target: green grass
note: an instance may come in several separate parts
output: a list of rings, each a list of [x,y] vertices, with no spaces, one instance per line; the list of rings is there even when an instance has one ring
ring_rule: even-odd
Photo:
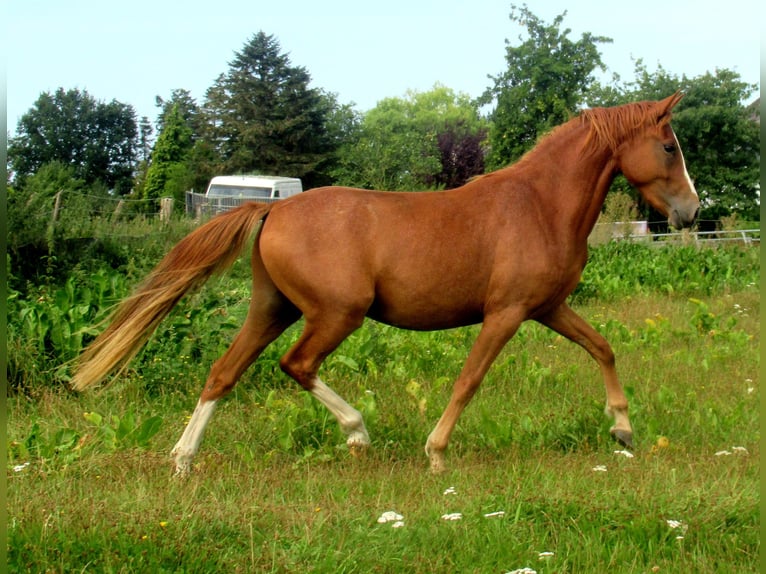
[[[298,331],[290,331],[255,365],[218,409],[207,432],[192,476],[174,480],[168,455],[193,408],[211,361],[240,311],[239,297],[224,283],[212,291],[225,293],[232,307],[227,317],[213,315],[205,304],[200,316],[174,318],[126,376],[97,392],[76,396],[52,385],[33,387],[9,397],[8,541],[9,572],[507,572],[528,566],[540,573],[623,572],[739,573],[759,571],[759,293],[754,285],[692,298],[672,293],[584,301],[575,307],[611,341],[629,400],[637,445],[634,459],[617,454],[603,410],[605,393],[597,367],[582,349],[534,324],[526,324],[498,359],[456,428],[447,457],[450,471],[437,477],[429,473],[422,445],[448,399],[451,385],[477,329],[412,334],[368,322],[326,362],[322,377],[365,414],[373,445],[360,460],[349,455],[336,424],[317,403],[279,372],[275,361]],[[191,343],[204,323],[220,341],[200,352]],[[388,509],[404,515],[404,527],[376,523]],[[462,512],[462,521],[444,521],[442,514]],[[483,514],[504,510],[504,516],[485,518]],[[681,521],[684,525],[673,530],[667,520]],[[669,439],[666,448],[656,445],[661,436]]]

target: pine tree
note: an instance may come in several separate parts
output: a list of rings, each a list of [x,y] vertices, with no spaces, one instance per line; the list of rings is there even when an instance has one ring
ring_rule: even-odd
[[[162,197],[174,197],[179,205],[183,204],[184,199],[183,194],[188,184],[189,176],[186,166],[186,161],[192,146],[192,131],[182,116],[178,106],[173,106],[164,117],[163,129],[159,135],[152,154],[151,163],[148,169],[142,197],[146,199],[158,199]]]
[[[222,160],[222,170],[226,173],[258,173],[290,176],[312,179],[322,162],[326,160],[334,148],[326,126],[332,110],[332,99],[325,96],[320,90],[309,88],[310,76],[304,67],[292,65],[288,56],[282,53],[278,41],[272,36],[259,31],[235,56],[226,74],[221,75],[207,93],[204,108],[208,124],[207,137],[217,150]]]

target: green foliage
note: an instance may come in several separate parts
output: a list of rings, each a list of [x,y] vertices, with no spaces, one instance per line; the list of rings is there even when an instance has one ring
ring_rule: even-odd
[[[40,423],[36,421],[32,425],[26,437],[19,441],[11,441],[8,451],[9,455],[8,462],[9,466],[19,463],[27,466],[33,459],[37,462],[56,462],[60,465],[66,465],[80,457],[79,443],[81,436],[76,430],[69,428],[60,428],[52,434],[44,435],[41,430]]]
[[[41,385],[55,385],[67,380],[66,364],[76,358],[85,346],[97,334],[96,325],[104,319],[112,306],[127,294],[126,280],[122,275],[103,270],[83,278],[70,277],[62,287],[50,293],[45,289],[35,291],[30,298],[23,298],[19,292],[11,290],[8,301],[8,331],[7,338],[9,354],[8,369],[8,381],[10,388],[18,390],[30,390]]]
[[[84,181],[74,177],[74,169],[58,161],[55,161],[44,165],[33,175],[29,177],[23,190],[15,186],[8,189],[8,208],[7,231],[8,250],[15,266],[26,264],[39,267],[39,257],[34,262],[24,255],[30,251],[49,251],[48,244],[53,238],[50,233],[56,194],[63,191],[82,191],[86,188]]]
[[[114,451],[120,449],[137,447],[144,448],[148,447],[151,440],[160,430],[162,423],[162,417],[156,415],[145,419],[141,422],[137,421],[134,411],[130,409],[121,417],[114,415],[108,418],[94,411],[83,413],[83,418],[90,423],[97,429],[101,445],[107,450]]]
[[[464,94],[457,95],[451,90],[438,84],[430,91],[422,93],[411,91],[403,98],[386,98],[364,115],[354,137],[341,148],[338,168],[334,172],[338,184],[372,189],[395,190],[413,190],[456,187],[466,182],[470,177],[483,172],[483,154],[481,146],[486,133],[486,124],[479,117],[476,105]]]
[[[85,412],[82,417],[89,423],[91,428],[79,429],[65,427],[52,430],[43,430],[39,421],[33,422],[27,436],[10,442],[8,465],[12,467],[32,463],[56,467],[66,466],[81,458],[85,450],[113,452],[130,448],[148,448],[151,440],[159,431],[163,421],[162,417],[154,415],[138,423],[135,413],[129,409],[123,416],[113,415],[109,419],[96,412]],[[97,435],[91,435],[94,429]]]
[[[55,161],[41,167],[35,174],[28,177],[23,188],[9,188],[8,201],[7,234],[10,269],[10,284],[14,289],[24,290],[28,281],[34,284],[62,282],[74,269],[83,268],[92,270],[105,264],[118,268],[123,261],[123,244],[100,236],[99,227],[106,225],[113,231],[115,207],[119,202],[109,195],[101,183],[89,185],[74,176],[74,168]]]
[[[40,286],[57,289],[73,276],[97,272],[104,268],[128,274],[142,274],[155,265],[167,251],[196,225],[194,221],[180,218],[160,223],[155,215],[139,214],[141,202],[115,198],[107,193],[103,186],[84,187],[81,181],[70,179],[71,169],[55,162],[45,166],[36,174],[28,179],[24,190],[9,189],[8,214],[8,239],[9,287],[24,294]]]
[[[569,29],[561,29],[566,12],[556,17],[551,25],[546,24],[531,12],[526,5],[520,7],[512,5],[511,20],[525,28],[528,38],[516,46],[509,43],[506,48],[507,70],[493,79],[495,85],[488,89],[482,99],[483,104],[495,100],[496,106],[492,113],[489,135],[490,150],[487,164],[490,169],[502,168],[515,161],[535,145],[539,137],[554,127],[570,119],[585,101],[588,91],[595,80],[593,73],[596,68],[605,69],[598,48],[598,44],[612,42],[609,38],[584,33],[579,40],[574,41],[569,38]]]
[[[17,179],[17,184],[22,186],[25,178],[35,173],[45,164],[57,161],[74,169],[76,176],[89,184],[100,182],[121,195],[131,191],[138,135],[135,113],[132,107],[114,100],[108,103],[96,101],[87,91],[59,89],[53,94],[43,92],[28,113],[22,116],[17,127],[17,135],[9,141],[8,156],[9,164]]]
[[[344,148],[341,158],[341,167],[336,173],[339,184],[357,187],[387,190],[414,190],[427,188],[425,181],[434,178],[440,169],[436,136],[433,132],[424,133],[416,129],[408,102],[394,97],[383,100],[365,115],[361,125],[358,139]]]

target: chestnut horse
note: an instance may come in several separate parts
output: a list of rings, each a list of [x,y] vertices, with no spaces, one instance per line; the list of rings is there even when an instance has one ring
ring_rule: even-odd
[[[599,365],[606,388],[606,413],[615,419],[610,433],[624,445],[633,446],[627,400],[619,383],[610,344],[564,302],[578,283],[587,258],[587,239],[597,220],[612,180],[621,172],[676,229],[693,224],[700,202],[686,169],[679,144],[670,124],[671,110],[683,96],[677,93],[663,100],[587,110],[551,132],[516,164],[480,177],[459,188],[446,191],[410,193],[371,191],[338,187],[318,188],[272,204],[250,203],[216,217],[181,240],[154,269],[135,293],[120,304],[108,328],[85,350],[71,384],[79,391],[96,383],[116,367],[125,366],[182,296],[234,262],[257,229],[251,260],[253,284],[252,297],[244,325],[225,354],[214,363],[190,421],[172,452],[177,473],[188,473],[218,399],[229,393],[248,366],[289,326],[304,316],[303,334],[281,359],[279,366],[332,412],[347,436],[347,444],[353,450],[370,444],[362,416],[317,376],[322,361],[368,317],[396,327],[417,330],[436,330],[481,323],[480,332],[454,385],[451,398],[425,445],[432,471],[444,470],[444,454],[456,422],[496,357],[524,320],[536,320],[583,347]]]

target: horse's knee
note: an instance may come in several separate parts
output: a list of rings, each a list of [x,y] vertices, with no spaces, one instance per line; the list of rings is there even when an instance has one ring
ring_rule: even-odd
[[[585,345],[585,347],[590,353],[600,364],[606,367],[614,367],[615,363],[615,355],[611,346],[605,338],[599,335],[600,336],[594,338]]]

